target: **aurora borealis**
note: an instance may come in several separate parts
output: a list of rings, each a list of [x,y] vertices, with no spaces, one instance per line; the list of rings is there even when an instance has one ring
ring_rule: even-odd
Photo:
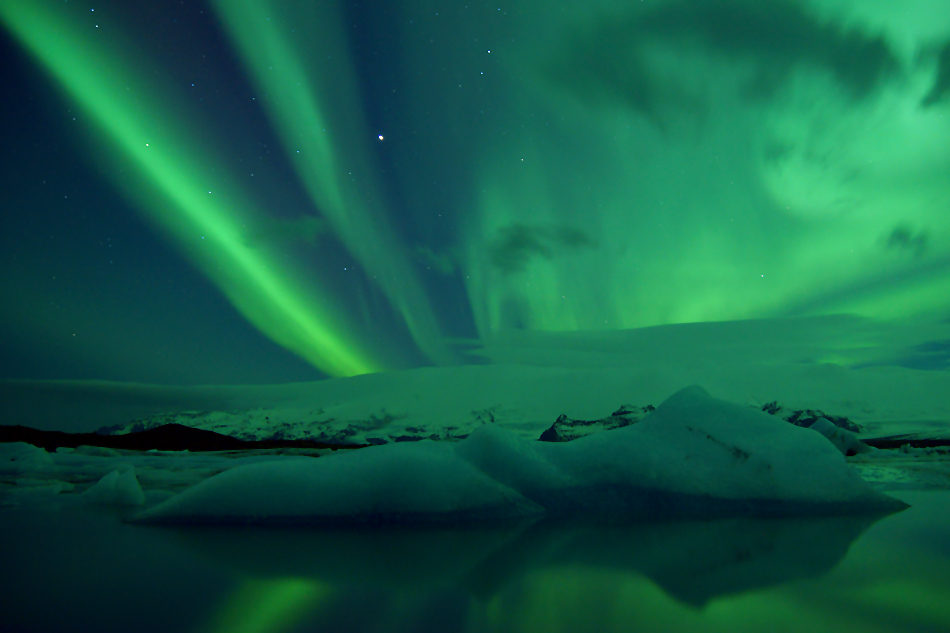
[[[945,318],[950,302],[950,95],[946,89],[950,18],[939,1],[915,0],[896,9],[884,1],[745,2],[741,0],[474,4],[415,1],[375,3],[244,1],[119,3],[0,0],[5,65],[2,247],[4,307],[0,314],[8,378],[102,378],[165,382],[275,382],[464,362],[455,341],[487,339],[511,329],[562,331],[632,328],[673,323],[845,313],[878,319]]]

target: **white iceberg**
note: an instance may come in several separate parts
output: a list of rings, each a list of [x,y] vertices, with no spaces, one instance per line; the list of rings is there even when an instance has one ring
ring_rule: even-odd
[[[134,467],[130,467],[122,472],[114,470],[102,477],[98,482],[81,494],[87,503],[118,506],[140,506],[144,504],[145,498],[143,491],[136,477]]]
[[[321,458],[292,458],[238,467],[213,477],[137,516],[136,521],[164,523],[300,523],[473,522],[543,517],[572,520],[610,520],[726,516],[762,516],[896,511],[906,505],[873,489],[847,463],[838,449],[819,433],[800,428],[753,409],[712,398],[699,385],[680,390],[638,424],[565,443],[532,442],[492,424],[486,424],[459,443],[428,441],[388,444]]]
[[[0,444],[0,477],[26,478],[36,476],[54,469],[54,462],[46,450],[23,442],[5,442]]]
[[[863,453],[873,452],[874,449],[861,441],[856,434],[846,429],[838,427],[826,418],[820,418],[807,428],[819,433],[825,437],[835,445],[841,453],[847,456],[851,456]]]

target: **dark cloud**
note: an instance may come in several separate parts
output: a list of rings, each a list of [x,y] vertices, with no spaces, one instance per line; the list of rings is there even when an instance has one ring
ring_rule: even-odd
[[[689,37],[715,51],[726,55],[753,59],[760,62],[760,72],[770,77],[764,82],[779,84],[796,65],[806,65],[829,71],[856,96],[865,96],[873,90],[882,78],[899,68],[898,62],[883,36],[867,34],[855,28],[848,28],[815,18],[798,3],[726,0],[690,1],[662,5],[637,21],[636,29],[642,33],[659,35],[669,38]]]
[[[892,358],[887,358],[877,361],[855,365],[854,369],[876,366],[897,366],[915,370],[938,371],[945,371],[950,370],[950,340],[935,340],[913,346]]]
[[[530,225],[514,223],[498,230],[489,247],[491,260],[494,266],[506,274],[523,272],[531,258],[539,256],[549,260],[569,250],[596,246],[595,242],[585,233],[577,228],[561,225]]]
[[[437,254],[428,247],[424,246],[417,246],[415,252],[417,259],[421,261],[428,269],[433,270],[445,276],[453,276],[457,270],[452,256],[448,254]]]
[[[921,103],[922,107],[929,107],[947,98],[950,94],[950,42],[946,42],[938,54],[937,63],[937,75],[933,86],[930,92],[924,98]]]
[[[910,226],[901,224],[894,228],[888,236],[886,242],[886,246],[888,249],[906,252],[919,257],[925,253],[928,241],[928,235],[923,231],[915,233]]]
[[[652,69],[644,53],[652,42],[660,42],[687,49],[696,47],[727,58],[755,63],[755,78],[745,94],[751,98],[768,98],[786,81],[795,68],[805,66],[829,72],[854,98],[861,98],[870,94],[884,78],[899,71],[899,62],[883,37],[818,19],[796,3],[754,0],[690,0],[660,4],[648,10],[637,10],[626,18],[610,17],[568,38],[569,44],[548,61],[543,72],[552,81],[586,102],[607,99],[621,103],[660,123],[664,111],[670,107],[697,110],[697,99],[675,80]]]

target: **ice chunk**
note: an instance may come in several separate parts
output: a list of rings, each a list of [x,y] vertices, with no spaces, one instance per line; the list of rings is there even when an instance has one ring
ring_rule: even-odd
[[[429,441],[381,445],[334,457],[289,459],[238,467],[218,475],[139,515],[138,520],[153,522],[265,522],[468,521],[514,519],[544,514],[564,518],[622,519],[696,516],[823,514],[901,510],[904,504],[873,490],[824,437],[749,408],[715,399],[696,385],[676,393],[640,423],[564,443],[532,442],[492,424],[484,425],[459,444]]]
[[[131,467],[120,474],[119,470],[114,470],[101,478],[98,482],[84,492],[83,497],[89,503],[122,506],[141,506],[146,499],[135,475],[134,467]]]
[[[457,457],[452,444],[424,440],[419,442],[388,444],[322,458],[302,457],[247,465],[226,471],[139,515],[138,520],[150,522],[380,522],[442,522],[508,520],[534,516],[544,511],[541,507]]]
[[[114,449],[106,447],[85,445],[79,445],[73,453],[82,455],[104,457],[117,457],[122,456],[120,452]]]
[[[860,453],[870,452],[873,448],[859,440],[855,434],[848,430],[840,428],[826,418],[820,418],[807,428],[819,433],[828,439],[843,455],[850,456],[856,455]]]
[[[46,450],[23,442],[0,443],[0,476],[27,477],[54,468],[54,462]]]
[[[808,429],[800,428],[753,409],[716,399],[697,385],[671,395],[656,411],[636,425],[579,439],[567,444],[538,443],[550,460],[577,480],[577,489],[571,492],[568,504],[618,512],[701,515],[706,514],[804,514],[901,509],[905,504],[873,490],[826,439]]]

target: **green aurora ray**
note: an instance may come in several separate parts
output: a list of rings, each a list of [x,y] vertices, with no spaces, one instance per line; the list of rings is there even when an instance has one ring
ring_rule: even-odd
[[[99,38],[92,37],[43,3],[0,2],[0,15],[11,30],[98,124],[110,143],[108,151],[126,161],[136,173],[132,180],[115,183],[127,191],[150,220],[162,228],[221,290],[245,317],[275,342],[296,353],[329,375],[343,376],[368,373],[383,369],[346,329],[340,316],[324,306],[332,298],[309,285],[303,288],[294,270],[249,235],[245,227],[260,213],[248,207],[238,185],[215,168],[214,156],[190,139],[195,128],[180,111],[171,122],[159,113],[173,111],[165,96],[174,92],[148,85],[140,79],[148,65],[139,60],[134,67],[123,64],[134,50],[130,45],[110,47]]]
[[[438,364],[451,362],[451,355],[444,346],[437,321],[424,290],[390,224],[376,171],[365,144],[373,137],[365,127],[342,21],[334,2],[291,3],[265,0],[215,0],[214,4],[261,93],[267,94],[266,107],[303,185],[336,234],[379,286],[404,320],[413,339],[427,357]]]

